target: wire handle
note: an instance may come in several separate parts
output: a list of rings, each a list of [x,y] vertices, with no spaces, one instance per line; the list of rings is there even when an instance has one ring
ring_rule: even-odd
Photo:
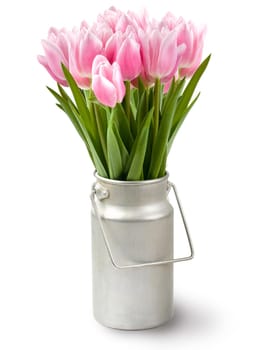
[[[128,265],[120,265],[115,261],[108,239],[107,235],[105,231],[103,221],[102,223],[102,218],[99,213],[97,203],[96,205],[95,195],[99,201],[103,200],[109,197],[109,192],[105,189],[97,189],[94,183],[92,190],[91,196],[90,196],[92,204],[94,211],[99,223],[104,241],[110,259],[113,266],[118,269],[137,268],[154,266],[185,261],[193,259],[194,253],[192,242],[189,231],[183,211],[181,203],[178,196],[178,193],[174,184],[168,181],[168,194],[171,187],[172,188],[177,202],[182,219],[186,233],[189,246],[190,250],[190,255],[185,257],[178,258],[167,260],[157,261],[145,263],[136,264]]]

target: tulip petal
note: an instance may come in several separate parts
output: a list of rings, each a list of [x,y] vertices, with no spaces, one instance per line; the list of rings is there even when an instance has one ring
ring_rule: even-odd
[[[119,31],[123,33],[125,32],[127,27],[130,23],[128,17],[124,14],[122,14],[118,19],[116,24],[115,27],[115,31]]]
[[[109,63],[108,65],[106,64],[101,64],[99,68],[99,75],[102,75],[103,76],[108,80],[112,82],[113,76],[113,72],[112,67]]]
[[[45,40],[42,40],[42,44],[44,49],[48,65],[52,72],[54,72],[55,76],[59,79],[60,79],[64,80],[64,76],[61,67],[61,63],[65,64],[63,65],[68,65],[63,54],[57,46],[50,42]]]
[[[117,55],[116,61],[119,63],[121,70],[122,75],[124,80],[128,80],[130,81],[134,79],[140,74],[142,66],[141,63],[140,50],[140,46],[135,40],[128,37],[127,37],[121,46]]]
[[[54,73],[49,66],[47,60],[45,56],[39,55],[38,54],[37,58],[40,64],[42,64],[45,68],[55,81],[56,81],[60,84],[64,86],[66,86],[68,85],[66,81],[67,80],[61,79],[57,76]]]
[[[105,48],[105,54],[110,63],[112,63],[115,61],[118,49],[122,42],[122,34],[119,32],[117,32],[113,34],[106,43]]]
[[[109,62],[105,56],[101,55],[97,55],[94,59],[92,65],[92,75],[97,74],[99,74],[100,66],[105,64],[109,64]]]
[[[179,39],[191,48],[186,48],[185,52],[184,52],[180,61],[180,75],[189,77],[192,76],[200,64],[201,62],[203,47],[203,40],[206,29],[204,26],[200,31],[195,26],[192,22],[188,22],[190,23],[185,24],[184,33],[181,33],[182,37],[183,38]],[[187,40],[188,37],[188,42]]]
[[[126,90],[125,89],[125,84],[124,84],[121,72],[121,69],[118,63],[114,62],[112,66],[113,68],[113,75],[112,80],[114,85],[116,89],[117,97],[117,102],[121,103],[125,95]]]
[[[150,64],[149,47],[148,36],[143,30],[139,29],[138,34],[138,35],[140,42],[140,51],[141,59],[143,64],[142,71],[141,75],[144,81],[148,80],[147,79],[147,75],[149,74],[150,70]]]
[[[159,52],[159,58],[157,64],[158,69],[160,77],[165,76],[169,76],[174,69],[177,61],[177,45],[176,32],[169,32],[166,37],[162,40]]]
[[[159,58],[159,52],[161,44],[162,36],[161,38],[161,33],[157,30],[153,30],[151,34],[149,36],[149,50],[150,64],[151,62],[150,69],[150,73],[152,76],[159,77],[161,74],[162,73],[160,68],[159,66],[160,64],[158,60]]]
[[[102,43],[98,37],[94,34],[92,32],[88,31],[85,36],[85,37],[80,40],[79,45],[79,49],[78,62],[77,66],[79,69],[81,74],[87,76],[85,77],[89,77],[91,76],[92,64],[94,57],[101,53],[102,47]]]
[[[185,44],[185,50],[180,63],[183,66],[192,59],[191,58],[193,50],[193,41],[192,34],[189,30],[186,24],[184,22],[179,25],[179,31],[177,39],[177,43],[178,45],[183,44]]]
[[[64,56],[66,61],[68,61],[69,53],[69,47],[70,49],[69,41],[66,35],[67,34],[61,33],[60,34],[58,38],[58,45],[62,52]]]
[[[92,81],[92,89],[98,101],[105,105],[112,107],[116,106],[117,100],[117,95],[116,90],[113,84],[101,75],[94,75]]]
[[[89,88],[91,79],[81,74],[76,65],[76,59],[73,50],[70,52],[69,61],[69,70],[75,80],[77,84],[80,88]]]
[[[92,68],[92,76],[95,74],[101,75],[105,77],[107,80],[112,81],[112,67],[111,65],[105,56],[101,55],[97,55],[93,61]]]

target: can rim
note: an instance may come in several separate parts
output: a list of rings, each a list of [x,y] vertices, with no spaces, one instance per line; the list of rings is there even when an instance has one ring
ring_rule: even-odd
[[[122,185],[126,186],[141,185],[145,185],[154,184],[166,181],[168,180],[169,174],[166,170],[166,172],[165,176],[156,179],[144,180],[133,181],[119,180],[109,179],[101,176],[98,174],[96,170],[94,172],[94,176],[99,180],[109,184]]]

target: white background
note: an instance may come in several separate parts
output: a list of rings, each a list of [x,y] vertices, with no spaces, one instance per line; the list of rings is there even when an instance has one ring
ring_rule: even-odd
[[[124,332],[107,329],[97,324],[92,318],[89,197],[93,168],[81,140],[65,115],[56,108],[53,99],[45,89],[45,85],[56,85],[36,59],[36,55],[43,52],[39,40],[46,37],[48,28],[52,25],[57,27],[78,25],[84,17],[91,22],[98,13],[110,5],[112,1],[27,1],[29,0],[1,2],[0,9],[0,185],[0,349],[52,350],[109,348],[114,349],[225,349],[236,348],[249,349],[253,348],[252,321],[253,304],[252,269],[253,244],[252,205],[252,151],[253,145],[252,102],[253,54],[251,1],[192,0],[150,1],[113,1],[122,9],[137,9],[145,4],[151,14],[159,18],[168,10],[208,26],[205,53],[213,52],[211,63],[199,86],[202,95],[186,121],[176,140],[168,160],[168,168],[172,180],[177,184],[192,233],[196,254],[195,261],[175,265],[175,300],[176,314],[173,322],[161,328],[139,332]]]

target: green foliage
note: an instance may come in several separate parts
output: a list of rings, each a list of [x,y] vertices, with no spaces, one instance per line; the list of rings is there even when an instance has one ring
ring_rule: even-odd
[[[148,177],[150,179],[158,177],[160,172],[161,167],[163,160],[163,156],[167,145],[171,130],[178,101],[179,96],[182,90],[184,83],[184,79],[178,82],[172,95],[168,94],[168,102],[166,98],[163,102],[167,105],[164,109],[164,114],[161,119],[156,139],[154,141],[150,166]]]
[[[108,126],[107,133],[107,140],[108,160],[109,174],[110,178],[115,179],[120,179],[121,176],[123,172],[123,165],[121,153],[117,138],[114,131],[112,121],[110,121]]]
[[[147,146],[150,126],[153,114],[153,107],[148,113],[145,118],[142,126],[141,129],[136,138],[129,159],[129,168],[127,176],[127,180],[140,180],[143,172],[143,167]]]
[[[163,93],[163,86],[160,81],[156,80],[155,85],[147,88],[139,77],[137,81],[138,88],[130,87],[130,83],[126,81],[126,95],[122,104],[118,104],[113,108],[101,105],[91,91],[85,91],[79,88],[74,79],[66,67],[62,64],[62,69],[71,91],[73,97],[69,96],[65,90],[58,83],[58,92],[48,88],[57,101],[57,106],[66,113],[85,144],[95,168],[100,176],[113,179],[133,181],[158,178],[165,175],[167,157],[175,138],[187,115],[200,96],[193,97],[196,87],[210,60],[209,55],[201,64],[185,87],[185,78],[173,80],[167,93]]]

